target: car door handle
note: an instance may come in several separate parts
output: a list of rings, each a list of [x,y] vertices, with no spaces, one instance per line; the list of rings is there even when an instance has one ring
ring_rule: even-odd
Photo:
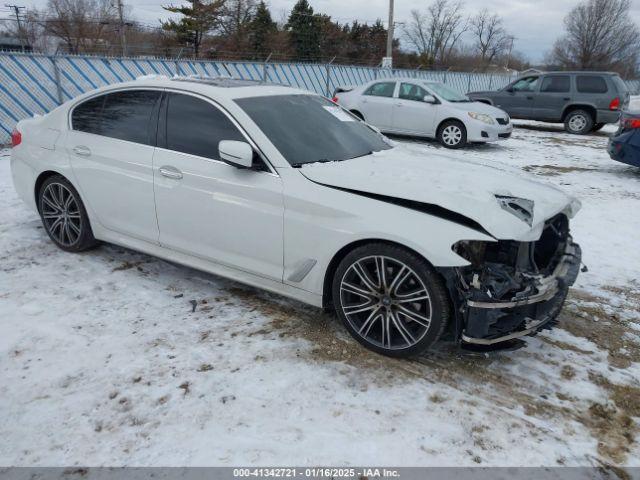
[[[159,170],[161,174],[162,175],[168,178],[175,179],[181,179],[184,177],[183,176],[182,172],[174,167],[170,166],[164,166],[159,169]]]
[[[403,107],[403,104],[401,103],[396,103],[395,105],[398,107]]]
[[[73,152],[78,156],[87,157],[91,156],[91,151],[88,147],[80,145],[81,146],[76,146],[73,148]]]
[[[562,99],[565,101],[569,101],[572,99],[570,97],[566,97]]]

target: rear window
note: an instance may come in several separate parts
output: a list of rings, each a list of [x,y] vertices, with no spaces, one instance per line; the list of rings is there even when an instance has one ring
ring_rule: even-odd
[[[602,76],[586,76],[580,75],[576,77],[577,91],[581,93],[607,93],[608,89],[607,84],[605,80]]]
[[[618,91],[618,93],[622,95],[626,95],[628,93],[628,89],[626,83],[617,75],[615,75],[611,77],[611,78]]]
[[[570,91],[570,77],[566,76],[552,75],[544,78],[542,84],[541,88],[541,92],[552,93],[565,93]]]

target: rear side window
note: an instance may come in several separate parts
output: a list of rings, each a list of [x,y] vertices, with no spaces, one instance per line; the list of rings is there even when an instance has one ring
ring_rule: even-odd
[[[100,122],[105,96],[103,95],[98,97],[95,97],[75,107],[72,114],[72,128],[77,131],[95,134],[100,134],[101,122]]]
[[[101,135],[122,140],[145,144],[149,144],[149,128],[151,116],[155,103],[160,98],[160,91],[125,91],[106,95],[105,103],[102,111],[101,126]]]
[[[74,130],[95,134],[117,139],[143,144],[150,144],[149,137],[150,120],[155,104],[160,99],[160,91],[131,90],[111,93],[88,100],[75,108],[72,114],[72,126]]]
[[[570,77],[566,76],[559,76],[554,75],[550,76],[544,77],[541,87],[541,92],[552,93],[565,93],[570,91]]]
[[[395,82],[379,82],[381,83],[376,83],[367,88],[363,95],[377,96],[384,97],[392,97],[395,89]]]
[[[228,118],[224,113],[210,103],[190,95],[170,94],[168,101],[166,123],[166,139],[167,149],[217,160],[219,159],[218,147],[219,141],[226,140],[246,141],[243,135]]]
[[[576,77],[577,91],[581,93],[607,93],[608,89],[607,84],[604,78],[600,76],[588,76],[580,75]]]

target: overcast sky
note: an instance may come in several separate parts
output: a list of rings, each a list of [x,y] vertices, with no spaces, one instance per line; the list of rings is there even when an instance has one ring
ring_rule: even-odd
[[[577,4],[578,0],[490,0],[465,0],[465,12],[472,14],[486,7],[498,13],[504,18],[507,29],[516,37],[514,49],[523,53],[533,62],[539,61],[551,47],[554,41],[562,32],[562,20],[569,10]],[[308,0],[316,12],[328,14],[335,20],[343,23],[354,19],[371,22],[380,17],[386,24],[388,13],[388,0]],[[155,25],[160,18],[167,18],[167,13],[160,7],[172,2],[159,0],[123,0],[136,20]],[[430,0],[395,0],[396,22],[407,20],[412,9],[426,9]],[[279,20],[295,5],[295,0],[271,0],[267,2],[271,8],[274,19]],[[15,0],[11,3],[40,8],[47,4],[46,0]],[[632,15],[636,22],[640,24],[640,0],[632,0]],[[173,0],[174,4],[179,4],[181,0]],[[401,38],[401,31],[399,31],[397,37]]]

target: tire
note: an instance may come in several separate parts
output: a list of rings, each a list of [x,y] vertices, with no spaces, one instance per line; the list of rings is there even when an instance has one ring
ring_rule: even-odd
[[[456,149],[463,147],[467,142],[467,134],[466,127],[460,122],[456,120],[450,120],[443,123],[439,128],[437,134],[437,139],[441,145],[445,147],[445,148]]]
[[[45,230],[53,242],[62,250],[75,253],[84,251],[96,246],[98,242],[94,238],[86,210],[77,191],[67,179],[60,175],[54,175],[45,180],[38,193],[38,210]]]
[[[595,123],[591,131],[594,132],[596,132],[602,129],[606,124],[607,123]]]
[[[594,119],[590,113],[581,109],[571,111],[566,117],[564,122],[566,131],[571,134],[582,135],[591,132],[594,126]]]
[[[372,243],[354,249],[340,262],[334,275],[332,287],[333,302],[338,316],[352,336],[360,343],[370,350],[390,357],[403,358],[415,356],[424,352],[441,337],[451,316],[449,299],[443,282],[431,265],[418,255],[402,247],[383,243]],[[382,281],[379,272],[385,272]]]

